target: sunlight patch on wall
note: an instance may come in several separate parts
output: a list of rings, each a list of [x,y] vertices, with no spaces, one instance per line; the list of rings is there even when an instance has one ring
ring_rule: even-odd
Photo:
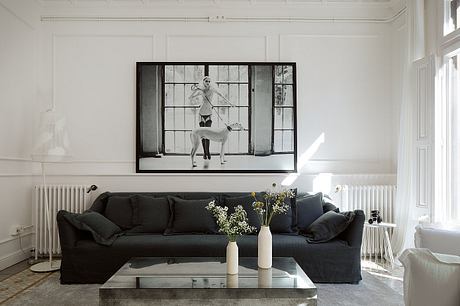
[[[318,150],[321,145],[325,142],[325,136],[324,132],[319,135],[319,136],[310,146],[300,157],[297,163],[297,173],[292,173],[287,176],[282,182],[281,185],[285,186],[289,186],[293,184],[297,179],[299,177],[300,173],[307,163]]]

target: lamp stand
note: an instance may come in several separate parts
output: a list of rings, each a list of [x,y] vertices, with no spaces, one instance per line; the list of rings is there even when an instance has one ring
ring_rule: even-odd
[[[42,262],[31,266],[30,270],[34,272],[51,272],[55,271],[60,270],[61,264],[61,260],[53,260],[52,255],[52,245],[51,218],[51,214],[49,206],[48,194],[46,186],[45,166],[43,161],[41,163],[42,175],[44,188],[45,200],[45,211],[46,219],[48,234],[48,241],[49,261]]]

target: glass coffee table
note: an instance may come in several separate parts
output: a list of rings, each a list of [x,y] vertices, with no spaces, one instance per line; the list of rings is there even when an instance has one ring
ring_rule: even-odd
[[[256,257],[239,257],[239,274],[227,276],[225,258],[209,257],[138,257],[130,260],[115,273],[99,290],[100,305],[176,305],[184,303],[188,305],[218,305],[222,304],[245,305],[316,305],[317,295],[316,287],[293,258],[275,257],[271,269],[258,269]]]

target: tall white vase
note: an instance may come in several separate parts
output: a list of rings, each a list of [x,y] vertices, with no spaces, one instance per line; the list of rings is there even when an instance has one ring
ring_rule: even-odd
[[[258,267],[261,268],[266,269],[271,268],[272,264],[272,234],[271,234],[269,226],[261,226],[261,228],[258,237]]]
[[[238,274],[238,268],[239,264],[238,259],[238,247],[236,243],[236,242],[229,241],[226,250],[227,271],[227,274]]]

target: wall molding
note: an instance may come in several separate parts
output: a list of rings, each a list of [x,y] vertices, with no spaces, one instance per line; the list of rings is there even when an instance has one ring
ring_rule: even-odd
[[[104,15],[96,16],[74,15],[41,15],[41,22],[89,22],[93,21],[98,22],[111,22],[115,21],[130,22],[183,22],[187,23],[192,22],[213,22],[215,16],[198,16],[194,17],[178,16],[110,16]],[[405,6],[393,15],[388,17],[376,18],[327,17],[297,17],[293,16],[283,17],[275,17],[267,16],[263,17],[259,16],[247,16],[243,17],[237,16],[224,16],[223,20],[219,23],[232,23],[239,22],[252,23],[269,22],[292,23],[319,22],[326,22],[339,23],[343,22],[352,23],[391,23],[394,21],[407,11]]]
[[[77,37],[86,38],[84,37],[91,38],[100,38],[104,37],[111,38],[147,38],[151,39],[151,58],[153,62],[155,55],[155,43],[156,35],[154,34],[145,35],[141,34],[80,34],[59,34],[53,33],[51,39],[51,55],[52,63],[51,61],[52,68],[51,66],[52,98],[52,108],[56,107],[55,106],[56,88],[56,40],[59,38]]]
[[[0,258],[0,270],[6,269],[7,268],[26,259],[30,258],[30,254],[33,247],[30,245],[24,248],[25,255],[21,250],[16,251]]]
[[[19,237],[17,236],[13,237],[11,237],[0,240],[0,245],[14,241],[19,239]],[[35,232],[33,231],[29,232],[28,232],[21,234],[21,238],[24,238],[35,234]],[[33,227],[33,225],[31,226],[24,226],[27,228]]]
[[[19,157],[18,157],[0,156],[0,161],[5,161],[22,162],[34,162],[31,158]]]

